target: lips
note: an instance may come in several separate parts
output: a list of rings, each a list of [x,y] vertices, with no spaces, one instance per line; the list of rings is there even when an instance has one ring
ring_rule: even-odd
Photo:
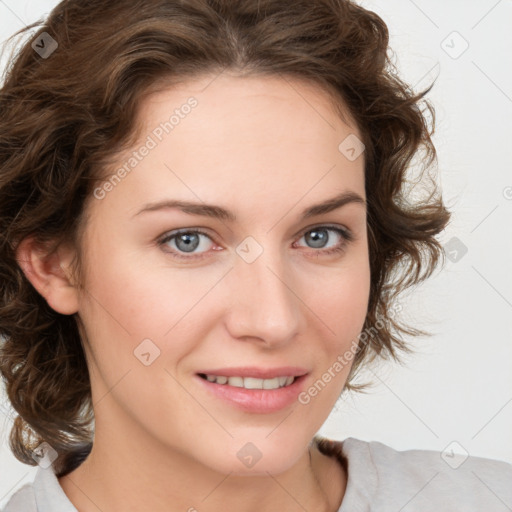
[[[304,368],[294,367],[264,368],[250,367],[204,369],[197,373],[197,379],[200,383],[201,389],[205,389],[210,395],[246,412],[259,413],[270,413],[284,409],[296,403],[298,395],[304,386],[304,382],[308,372]]]

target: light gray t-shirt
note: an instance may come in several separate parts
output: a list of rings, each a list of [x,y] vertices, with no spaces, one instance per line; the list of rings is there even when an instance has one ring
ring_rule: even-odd
[[[349,437],[343,441],[332,441],[316,435],[314,441],[322,452],[336,458],[346,469],[348,476],[346,491],[339,512],[463,512],[512,512],[512,464],[489,459],[473,457],[464,458],[449,451],[444,453],[424,450],[398,451],[379,442],[368,442]],[[3,512],[78,512],[66,496],[51,467],[44,469],[39,466],[33,482],[24,485],[12,495]]]

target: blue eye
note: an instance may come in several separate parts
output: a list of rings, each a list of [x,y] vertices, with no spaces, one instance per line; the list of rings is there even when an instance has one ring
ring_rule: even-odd
[[[160,245],[165,245],[172,241],[176,248],[171,248],[172,252],[170,253],[173,257],[190,259],[191,258],[182,254],[191,254],[193,258],[202,255],[193,252],[201,245],[201,237],[205,237],[211,241],[211,239],[205,232],[193,229],[195,230],[181,230],[170,234],[160,241]]]
[[[202,242],[202,238],[214,242],[206,232],[196,229],[182,229],[168,234],[164,238],[159,241],[159,245],[166,246],[165,252],[169,253],[173,258],[190,260],[205,257],[208,252],[208,242]],[[309,248],[314,249],[319,249],[312,252],[317,256],[328,255],[344,251],[348,243],[353,240],[353,234],[348,230],[333,226],[320,226],[304,231],[300,238],[304,238],[308,240]],[[335,233],[339,240],[338,242],[331,246],[327,246],[332,237],[329,233]],[[199,248],[204,251],[195,251]]]
[[[320,226],[309,230],[304,233],[301,238],[309,239],[312,248],[323,249],[322,251],[315,251],[325,255],[343,251],[348,243],[353,240],[352,233],[345,229],[333,226]],[[330,247],[326,248],[327,244],[332,239],[328,232],[334,232],[342,240]]]

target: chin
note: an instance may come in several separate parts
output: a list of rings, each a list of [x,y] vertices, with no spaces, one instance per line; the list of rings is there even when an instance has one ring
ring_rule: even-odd
[[[196,455],[198,460],[212,469],[224,474],[230,473],[239,476],[268,476],[268,473],[275,475],[288,471],[306,452],[310,439],[303,435],[298,437],[279,435],[275,432],[269,435],[271,430],[266,429],[264,433],[259,432],[259,435],[240,435],[227,439],[225,443],[219,442],[212,442],[206,450]]]

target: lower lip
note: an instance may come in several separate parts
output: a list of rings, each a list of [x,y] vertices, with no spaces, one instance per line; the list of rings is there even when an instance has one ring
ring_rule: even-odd
[[[279,411],[288,407],[297,401],[299,395],[303,388],[306,375],[298,377],[291,385],[276,389],[271,390],[257,389],[253,390],[222,384],[211,382],[197,375],[195,376],[209,392],[236,407],[247,412],[256,413],[270,413]]]

